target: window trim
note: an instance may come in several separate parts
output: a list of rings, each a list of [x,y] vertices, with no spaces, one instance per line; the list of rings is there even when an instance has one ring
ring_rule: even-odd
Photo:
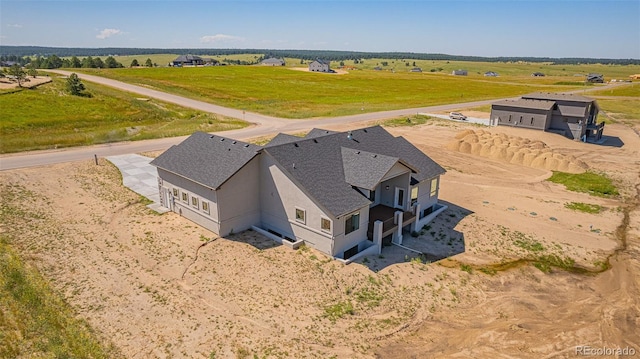
[[[347,235],[356,231],[359,229],[360,212],[358,211],[359,212],[354,212],[350,214],[345,217],[345,226],[344,230],[346,236]],[[350,220],[351,222],[351,229],[348,233],[347,231],[348,227],[347,226],[347,221]],[[356,215],[358,220],[355,222],[355,226],[352,219]]]
[[[437,195],[439,181],[437,177],[431,180],[430,197],[433,197]]]
[[[199,204],[199,198],[195,196],[191,196],[191,206],[197,209],[201,208],[200,207]]]
[[[419,186],[416,185],[416,186],[411,187],[410,195],[411,199],[411,205],[413,205],[416,203],[417,203],[419,196]],[[413,194],[414,196],[414,189],[415,191],[415,198],[414,198]]]
[[[188,193],[183,191],[182,194],[182,201],[188,204],[189,204],[189,195]]]
[[[205,214],[210,214],[209,203],[208,201],[203,201],[205,200],[201,201],[201,208],[202,212],[207,213]]]
[[[174,198],[179,197],[179,193],[180,193],[179,189],[174,187],[172,190],[172,191]]]
[[[332,220],[326,217],[322,216],[321,215],[320,223],[320,227],[321,231],[328,233],[331,233],[332,231]],[[323,224],[325,220],[327,222],[329,226],[328,229],[324,228],[323,229]]]
[[[295,207],[295,214],[294,219],[295,217],[296,222],[304,224],[306,224],[306,210],[303,209],[298,207]],[[298,213],[299,215],[299,210],[302,215],[300,219],[298,215]]]

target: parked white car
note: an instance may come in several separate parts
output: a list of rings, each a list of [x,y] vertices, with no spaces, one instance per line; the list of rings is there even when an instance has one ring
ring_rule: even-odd
[[[467,117],[464,115],[458,112],[452,112],[449,114],[449,118],[453,120],[467,120]]]

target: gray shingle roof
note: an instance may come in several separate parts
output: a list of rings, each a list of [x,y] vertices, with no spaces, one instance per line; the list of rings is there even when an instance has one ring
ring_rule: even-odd
[[[348,139],[347,132],[328,134],[319,137],[305,138],[295,142],[267,147],[263,150],[273,157],[282,169],[287,173],[317,202],[337,218],[372,203],[354,189],[349,181],[368,187],[394,158],[416,171],[412,176],[419,181],[432,178],[445,172],[443,168],[402,137],[395,137],[379,126],[350,131],[352,139]],[[343,158],[343,147],[346,152],[360,150],[368,155],[377,154],[381,157],[380,161],[375,160],[372,168],[367,167],[363,174],[345,174],[345,160],[358,168],[363,167],[368,161],[363,159],[359,160],[348,154]],[[313,132],[320,134],[320,130]]]
[[[279,58],[271,57],[272,58],[265,59],[260,63],[267,64],[277,64],[281,65],[285,63],[285,61],[284,60]]]
[[[389,170],[397,163],[399,162],[399,158],[382,155],[364,151],[341,147],[342,162],[345,180],[348,184],[370,190],[374,189],[375,187]]]
[[[594,101],[593,99],[579,95],[572,94],[552,93],[535,92],[535,93],[528,94],[521,97],[524,99],[536,99],[543,100],[560,101],[560,100],[564,101],[568,101],[585,102],[590,103]]]
[[[202,132],[196,132],[180,144],[173,146],[152,161],[151,164],[157,167],[168,171],[213,189],[217,189],[225,182],[259,153],[262,147],[219,136],[215,136]]]
[[[301,139],[301,137],[299,137],[292,135],[281,133],[279,133],[264,146],[264,147],[268,147],[278,145],[295,142]]]
[[[316,138],[332,134],[335,134],[339,132],[327,130],[317,128],[313,128],[305,137],[306,138]]]
[[[492,104],[498,106],[503,106],[521,108],[538,109],[547,110],[551,110],[555,103],[555,101],[544,100],[522,99],[515,100],[500,100]]]
[[[174,60],[172,61],[177,62],[190,62],[200,60],[202,60],[202,58],[198,56],[194,55],[180,55]]]

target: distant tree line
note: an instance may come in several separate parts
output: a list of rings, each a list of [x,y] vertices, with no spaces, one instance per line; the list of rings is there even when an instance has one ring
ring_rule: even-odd
[[[107,57],[104,61],[99,57],[94,58],[90,56],[80,59],[78,57],[74,56],[62,59],[57,55],[52,55],[45,57],[38,55],[33,58],[26,56],[21,57],[14,55],[0,55],[0,62],[11,62],[22,66],[26,66],[39,69],[75,68],[120,68],[124,67],[121,63],[117,62],[113,56]]]
[[[640,65],[640,59],[575,58],[525,57],[489,57],[403,52],[365,52],[321,50],[232,49],[179,49],[157,48],[72,48],[0,45],[0,58],[7,57],[7,61],[15,61],[8,58],[9,57],[22,58],[26,56],[40,56],[48,58],[54,55],[61,57],[81,56],[98,57],[117,55],[143,55],[168,53],[219,56],[245,54],[264,54],[264,58],[273,57],[281,58],[286,57],[304,60],[314,60],[318,58],[331,61],[350,61],[377,58],[400,60],[404,59],[421,60],[466,61],[501,62],[515,62],[519,61],[532,62],[548,62],[558,64],[592,64],[599,63],[603,64],[634,65]]]

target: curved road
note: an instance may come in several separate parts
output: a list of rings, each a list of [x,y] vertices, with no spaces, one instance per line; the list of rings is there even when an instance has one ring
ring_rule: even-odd
[[[92,75],[78,74],[81,79],[101,84],[125,91],[198,110],[244,120],[255,125],[246,128],[215,133],[227,137],[241,140],[283,132],[307,130],[316,127],[338,124],[345,124],[378,120],[421,113],[448,111],[461,108],[483,106],[496,101],[497,99],[426,107],[377,112],[330,118],[305,120],[301,119],[284,119],[220,106],[114,80]],[[100,157],[142,152],[163,150],[184,140],[187,136],[138,141],[122,142],[89,146],[67,148],[55,150],[32,151],[0,156],[0,171],[19,168],[33,167],[65,162],[92,159],[96,155]],[[72,72],[59,70],[47,70],[55,73],[68,76]]]

